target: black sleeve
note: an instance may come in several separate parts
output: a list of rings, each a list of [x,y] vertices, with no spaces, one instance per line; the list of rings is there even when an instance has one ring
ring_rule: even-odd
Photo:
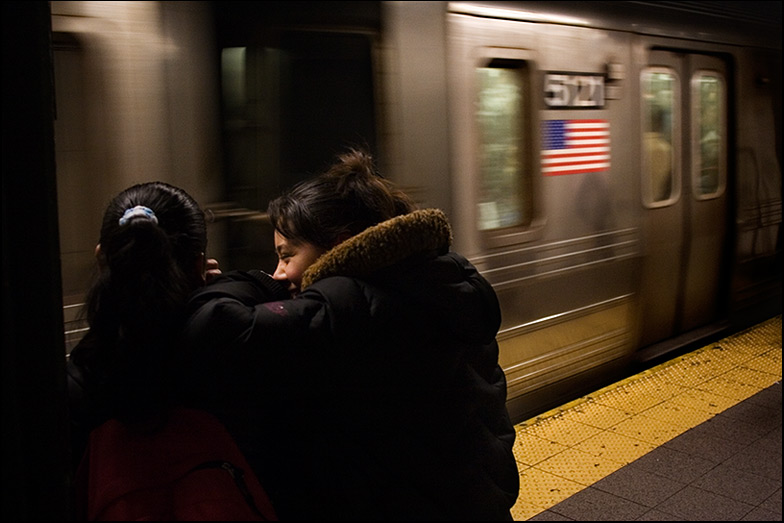
[[[246,364],[259,363],[268,358],[277,360],[308,353],[316,353],[336,349],[336,340],[358,339],[369,329],[371,315],[371,308],[362,286],[357,280],[344,277],[333,277],[318,282],[295,298],[274,300],[284,294],[273,288],[278,284],[267,275],[232,272],[218,279],[194,295],[190,303],[183,336],[191,360],[205,358],[225,364],[232,359],[237,366],[241,360]]]
[[[188,308],[189,313],[192,313],[210,301],[222,297],[226,297],[236,300],[245,305],[252,305],[289,299],[290,295],[284,286],[275,280],[268,274],[259,270],[249,271],[230,271],[219,276],[206,286],[194,292],[189,301]]]

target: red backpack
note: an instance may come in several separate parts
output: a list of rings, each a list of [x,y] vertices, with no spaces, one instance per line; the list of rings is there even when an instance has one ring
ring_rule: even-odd
[[[173,411],[164,429],[153,433],[139,433],[113,418],[91,432],[88,447],[76,475],[77,504],[83,518],[92,521],[122,520],[129,521],[151,520],[170,521],[271,521],[277,518],[267,495],[231,436],[218,419],[204,411],[182,409]]]

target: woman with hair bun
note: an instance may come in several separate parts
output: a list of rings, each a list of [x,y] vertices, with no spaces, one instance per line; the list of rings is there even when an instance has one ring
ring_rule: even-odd
[[[193,295],[185,334],[185,394],[194,404],[211,411],[227,426],[261,480],[281,520],[507,520],[518,493],[519,477],[512,449],[515,433],[506,410],[506,380],[499,363],[495,337],[500,324],[500,307],[493,288],[463,256],[450,251],[451,229],[445,214],[437,209],[416,210],[411,200],[376,173],[370,154],[355,149],[341,156],[327,172],[297,185],[269,204],[279,262],[272,277],[287,286],[293,298],[270,303],[261,283],[232,272]]]

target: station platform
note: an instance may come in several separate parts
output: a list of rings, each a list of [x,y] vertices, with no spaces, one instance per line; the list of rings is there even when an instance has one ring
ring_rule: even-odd
[[[516,425],[517,436],[514,449],[520,475],[520,494],[511,514],[516,521],[666,520],[677,521],[739,521],[782,520],[782,321],[780,315],[744,331],[664,363]]]

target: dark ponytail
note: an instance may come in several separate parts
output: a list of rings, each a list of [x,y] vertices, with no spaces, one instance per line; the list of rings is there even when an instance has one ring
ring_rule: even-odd
[[[270,203],[268,213],[275,229],[288,238],[295,241],[304,241],[328,249],[345,239],[355,235],[370,227],[399,215],[406,214],[416,209],[413,201],[404,193],[378,174],[371,156],[365,151],[353,149],[339,156],[337,162],[325,173],[300,183],[283,195]]]
[[[164,404],[166,393],[168,359],[172,351],[183,320],[184,306],[191,291],[200,284],[197,266],[206,249],[206,226],[203,213],[197,203],[183,190],[161,182],[152,182],[132,186],[114,198],[105,212],[100,237],[99,266],[98,277],[87,295],[86,312],[93,342],[80,353],[75,349],[72,357],[86,359],[101,370],[103,378],[103,394],[111,406],[113,417],[130,419],[142,417]]]

